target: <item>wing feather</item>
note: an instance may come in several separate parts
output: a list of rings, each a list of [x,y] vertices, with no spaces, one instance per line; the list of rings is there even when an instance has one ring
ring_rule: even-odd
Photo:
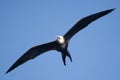
[[[45,52],[51,50],[55,50],[57,42],[56,44],[56,41],[54,41],[49,43],[48,43],[36,46],[35,46],[30,49],[24,54],[11,66],[6,73],[7,73],[14,69],[20,65],[28,61],[29,60],[30,60],[38,56],[39,55],[40,55]]]
[[[92,22],[101,17],[108,14],[109,13],[115,9],[110,9],[108,10],[107,10],[93,14],[84,18],[80,20],[64,35],[64,38],[67,40],[65,41],[69,41],[76,33],[84,28]]]

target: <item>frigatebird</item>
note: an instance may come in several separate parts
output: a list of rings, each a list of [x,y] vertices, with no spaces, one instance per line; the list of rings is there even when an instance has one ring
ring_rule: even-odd
[[[63,36],[57,36],[57,39],[54,41],[47,43],[41,45],[35,46],[31,48],[16,61],[7,71],[6,73],[7,73],[19,66],[24,63],[28,61],[29,60],[33,59],[39,55],[40,55],[45,52],[52,50],[57,50],[55,51],[61,52],[61,54],[64,65],[66,65],[66,60],[65,62],[66,56],[70,58],[70,59],[72,63],[72,58],[68,50],[68,45],[71,38],[78,32],[84,28],[92,22],[101,17],[108,14],[108,13],[112,12],[115,8],[114,9],[110,9],[96,13],[81,19]]]

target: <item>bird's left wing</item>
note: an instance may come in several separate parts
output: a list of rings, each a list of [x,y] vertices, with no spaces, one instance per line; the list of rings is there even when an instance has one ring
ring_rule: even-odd
[[[56,49],[56,45],[57,45],[56,41],[54,41],[52,42],[40,45],[33,47],[30,49],[24,54],[11,66],[6,73],[7,73],[14,69],[20,65],[28,61],[29,60],[30,60],[45,52],[51,50],[55,50]]]
[[[108,14],[109,13],[115,9],[110,9],[108,10],[102,11],[91,15],[84,18],[80,20],[64,35],[64,38],[67,40],[65,41],[69,41],[76,33],[84,28],[92,22],[101,17]]]

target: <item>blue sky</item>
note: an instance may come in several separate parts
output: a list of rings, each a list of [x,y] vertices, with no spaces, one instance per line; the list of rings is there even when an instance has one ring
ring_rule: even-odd
[[[118,17],[120,13],[120,0],[93,0],[95,1],[89,0],[52,0],[0,0],[0,45],[0,51],[1,55],[0,62],[0,76],[1,80],[57,80],[120,80],[120,36],[119,38],[120,32],[120,26],[119,24],[120,18]],[[55,35],[63,35],[80,19],[91,14],[102,11],[108,9],[115,8],[117,9],[108,15],[105,16],[94,22],[74,36],[71,41],[69,46],[69,50],[73,59],[72,64],[67,57],[67,64],[65,67],[63,64],[60,53],[55,51],[51,51],[39,56],[33,60],[31,60],[20,66],[6,75],[3,75],[11,65],[22,55],[30,48],[33,46],[52,41],[56,39]]]

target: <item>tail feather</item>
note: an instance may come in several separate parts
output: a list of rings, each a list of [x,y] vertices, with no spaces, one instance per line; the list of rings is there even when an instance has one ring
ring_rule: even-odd
[[[66,66],[66,57],[67,55],[72,63],[72,58],[68,50],[64,50],[62,53],[62,59],[65,66]]]
[[[66,59],[65,61],[66,57],[66,54],[65,56],[62,52],[62,59],[65,66],[66,66]]]

